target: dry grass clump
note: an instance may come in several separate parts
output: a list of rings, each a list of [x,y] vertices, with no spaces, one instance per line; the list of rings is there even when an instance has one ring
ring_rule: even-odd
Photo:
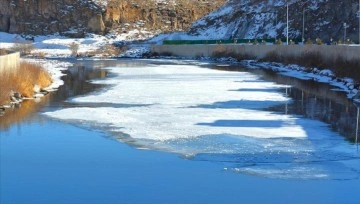
[[[116,57],[128,49],[128,47],[126,46],[117,46],[110,44],[108,44],[103,46],[99,49],[95,50],[81,53],[78,53],[77,56],[86,57]]]
[[[108,44],[103,47],[103,49],[105,54],[109,56],[116,56],[120,55],[120,54],[128,49],[127,46],[116,47],[116,46],[109,44]]]
[[[241,54],[237,53],[234,49],[225,49],[227,48],[223,45],[218,44],[214,49],[212,55],[213,58],[230,58],[228,57],[235,59],[239,61],[253,59],[255,59],[255,57],[247,54]]]
[[[316,67],[321,68],[319,67],[324,67],[326,62],[322,57],[319,52],[304,52],[300,55],[299,56],[287,55],[282,55],[280,54],[276,51],[272,51],[267,54],[263,59],[262,57],[262,61],[266,61],[279,62],[287,64],[297,64],[306,67]]]
[[[360,65],[360,61],[352,60],[346,60],[340,57],[333,59],[332,63],[333,65],[333,71],[335,72],[336,76],[343,77],[349,77],[354,79],[358,82],[360,82],[360,70],[359,72]]]
[[[10,98],[9,97],[11,89],[11,87],[9,87],[11,82],[10,79],[10,77],[2,75],[0,75],[0,105],[6,104],[10,102]]]
[[[341,77],[349,77],[354,79],[355,81],[360,82],[360,74],[359,69],[360,65],[360,61],[356,60],[347,60],[341,57],[339,57],[332,59],[326,59],[322,56],[320,52],[315,51],[309,52],[304,52],[298,56],[294,56],[288,55],[286,56],[278,54],[276,51],[274,51],[267,54],[261,61],[265,61],[278,62],[288,64],[297,64],[304,67],[313,68],[315,67],[320,69],[324,68],[332,70],[336,76]]]
[[[46,57],[46,53],[44,52],[32,52],[32,56],[35,56],[33,57],[44,59]]]
[[[0,75],[0,89],[1,87],[0,96],[0,105],[6,104],[10,102],[10,95],[11,91],[20,93],[26,97],[32,97],[34,94],[34,86],[37,85],[43,88],[48,86],[52,83],[50,74],[39,65],[25,62],[21,62],[19,68],[14,71],[9,71],[5,72]]]
[[[4,49],[0,49],[0,55],[4,55],[8,54],[8,51]]]

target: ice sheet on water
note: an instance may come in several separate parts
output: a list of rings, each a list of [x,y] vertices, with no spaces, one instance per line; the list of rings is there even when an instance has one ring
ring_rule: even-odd
[[[339,162],[333,162],[329,162],[317,163],[283,163],[257,164],[246,166],[231,168],[228,170],[238,173],[248,174],[251,175],[265,177],[281,179],[311,179],[311,180],[315,179],[348,180],[359,179],[359,171],[354,168],[349,167]]]
[[[108,84],[112,86],[100,93],[75,98],[70,101],[74,103],[84,104],[84,106],[65,109],[44,113],[51,117],[69,121],[74,121],[101,127],[121,136],[121,140],[129,141],[140,148],[160,149],[192,156],[196,160],[218,161],[231,164],[229,168],[238,172],[245,172],[270,177],[273,173],[284,174],[290,178],[298,178],[301,171],[307,178],[313,175],[326,175],[328,179],[332,172],[330,160],[335,158],[336,165],[345,172],[352,173],[351,168],[344,161],[353,160],[359,165],[358,155],[354,157],[353,148],[342,140],[340,136],[330,131],[326,124],[292,115],[286,115],[274,112],[264,111],[267,107],[292,102],[282,91],[285,86],[260,80],[259,76],[246,72],[231,72],[208,69],[193,65],[177,65],[153,65],[146,67],[136,67],[108,68],[115,76],[104,81],[94,82]],[[322,169],[317,166],[322,166],[326,170],[319,172],[313,170]],[[90,103],[99,105],[97,106],[85,106]],[[299,172],[294,175],[288,172]],[[124,134],[130,138],[124,139]],[[341,177],[339,173],[334,178]]]
[[[287,179],[358,179],[360,175],[359,164],[360,166],[359,156],[354,147],[350,147],[345,144],[340,146],[342,140],[323,140],[323,138],[312,137],[304,139],[298,138],[263,138],[241,137],[230,135],[211,135],[190,139],[174,140],[159,142],[153,145],[167,151],[173,150],[182,151],[186,158],[198,161],[209,161],[223,164],[225,170],[238,173],[242,173],[264,177]]]

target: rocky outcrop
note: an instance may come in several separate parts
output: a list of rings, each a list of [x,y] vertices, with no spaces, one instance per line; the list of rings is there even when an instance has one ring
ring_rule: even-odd
[[[103,21],[102,16],[101,14],[98,14],[96,15],[91,18],[90,19],[87,26],[90,32],[97,33],[101,33],[105,31],[105,26]]]
[[[217,9],[225,3],[225,0],[206,1],[192,0],[176,0],[178,1],[171,0],[167,1],[151,0],[146,1],[140,0],[110,0],[107,6],[104,15],[104,21],[108,28],[119,28],[126,32],[130,27],[143,27],[149,30],[174,31],[187,31],[190,27],[192,23],[201,17]]]
[[[192,22],[214,10],[223,4],[227,0],[214,0],[216,1],[195,0],[116,0],[101,1],[93,0],[0,0],[0,31],[12,33],[17,33],[32,34],[32,35],[57,33],[80,37],[87,32],[102,33],[117,29],[121,32],[126,32],[131,29],[136,28],[145,28],[152,32],[157,30],[164,31],[188,30]]]
[[[12,33],[39,34],[62,33],[76,30],[76,32],[83,32],[92,31],[101,32],[102,23],[101,19],[92,20],[99,14],[101,14],[101,7],[90,1],[58,0],[0,0],[1,7],[0,8],[0,31]]]

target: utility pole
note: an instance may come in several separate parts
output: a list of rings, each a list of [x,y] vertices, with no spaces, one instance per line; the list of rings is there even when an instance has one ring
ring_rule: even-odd
[[[360,0],[359,1],[359,5],[357,6],[359,6],[358,15],[357,13],[359,20],[359,46],[360,44]]]
[[[287,45],[289,45],[289,5],[287,0],[287,32],[286,30],[287,38]]]
[[[344,28],[344,44],[346,41],[346,29],[350,26],[346,25],[348,24],[346,23],[343,24]]]
[[[305,29],[305,11],[307,11],[307,9],[303,8],[303,17],[302,21],[303,19],[302,30],[302,41],[304,45],[305,39],[305,35],[304,37]]]

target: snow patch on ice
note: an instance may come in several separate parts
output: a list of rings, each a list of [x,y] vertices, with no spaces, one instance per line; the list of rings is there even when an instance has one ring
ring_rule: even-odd
[[[255,110],[278,104],[285,103],[290,100],[284,94],[272,91],[268,92],[262,90],[267,89],[278,89],[282,86],[267,82],[261,82],[255,83],[250,81],[257,80],[257,76],[247,73],[229,72],[207,69],[194,66],[161,65],[157,67],[139,68],[114,68],[110,70],[118,76],[100,83],[113,84],[112,88],[100,94],[74,98],[70,102],[83,103],[97,103],[130,104],[134,107],[122,108],[107,108],[109,107],[65,109],[46,114],[52,117],[68,120],[79,120],[91,122],[99,122],[110,125],[113,130],[124,132],[132,137],[137,138],[156,140],[163,140],[195,137],[212,134],[228,134],[262,138],[285,137],[307,137],[303,127],[296,125],[298,118],[259,110]],[[246,90],[250,86],[253,91]]]

